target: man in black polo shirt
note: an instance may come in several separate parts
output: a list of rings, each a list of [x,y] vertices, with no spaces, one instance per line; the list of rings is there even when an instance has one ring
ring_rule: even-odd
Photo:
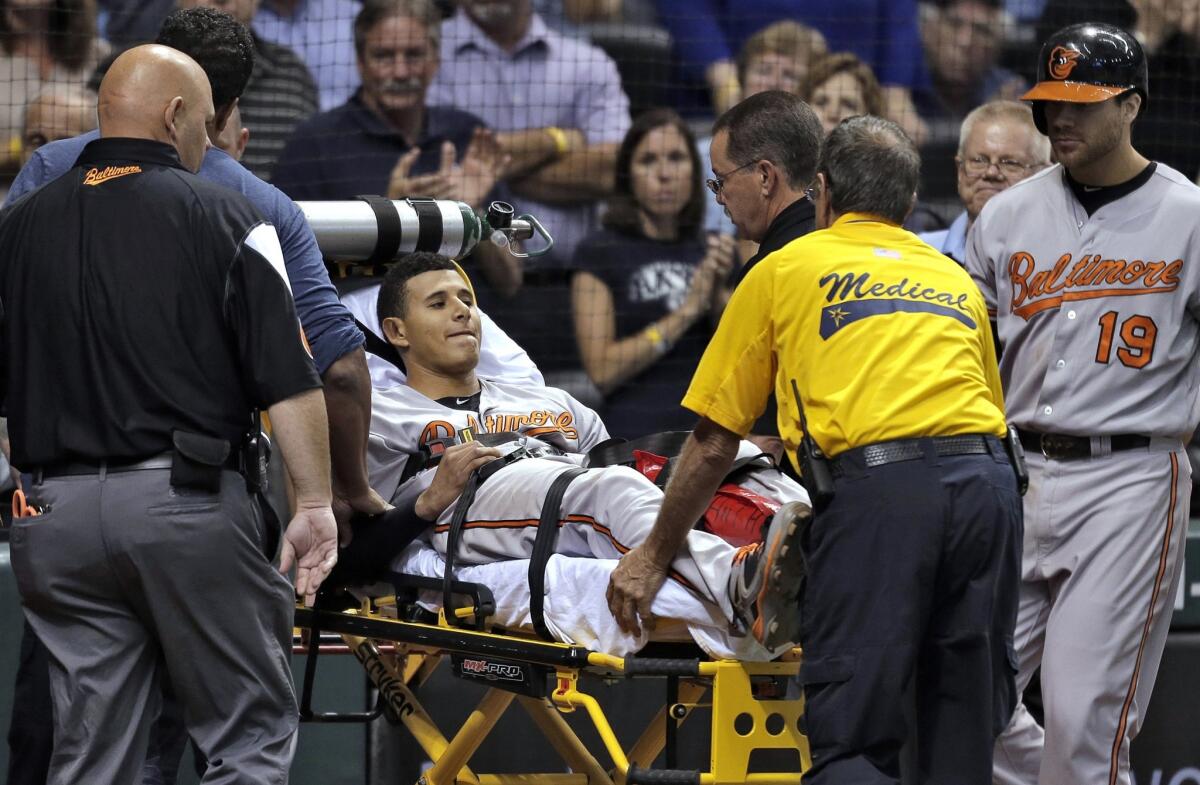
[[[133,782],[139,774],[158,700],[155,680],[168,677],[184,709],[189,733],[210,763],[206,779],[249,784],[287,779],[298,717],[289,672],[293,588],[269,564],[274,539],[235,466],[252,409],[267,409],[294,481],[297,511],[284,536],[281,569],[297,564],[296,590],[311,595],[336,561],[336,529],[330,508],[327,424],[318,376],[303,346],[274,231],[242,196],[195,177],[207,146],[206,124],[214,114],[208,79],[195,61],[168,47],[146,45],[118,57],[100,88],[100,139],[88,145],[70,172],[0,212],[0,370],[14,459],[34,476],[31,495],[43,514],[16,521],[11,536],[13,563],[27,618],[50,653],[56,743],[49,783]]]
[[[783,91],[771,90],[753,95],[722,114],[714,125],[710,156],[714,177],[706,182],[738,229],[740,238],[759,243],[758,251],[736,272],[736,281],[740,281],[759,260],[815,229],[815,209],[806,192],[812,183],[822,139],[812,132],[801,115],[808,107],[799,97]]]

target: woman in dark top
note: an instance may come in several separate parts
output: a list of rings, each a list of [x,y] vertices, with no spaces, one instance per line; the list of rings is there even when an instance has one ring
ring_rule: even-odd
[[[733,237],[703,235],[702,165],[695,151],[694,139],[679,116],[671,110],[652,110],[638,117],[617,152],[615,190],[603,220],[603,229],[585,239],[576,250],[571,288],[573,320],[582,362],[590,379],[605,396],[604,419],[612,436],[632,437],[658,431],[692,428],[696,418],[679,405],[710,336],[718,280],[723,282],[732,265]]]

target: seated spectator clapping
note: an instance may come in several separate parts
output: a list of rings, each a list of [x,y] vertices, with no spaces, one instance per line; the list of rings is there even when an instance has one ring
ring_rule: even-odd
[[[590,379],[605,396],[605,418],[612,434],[630,438],[652,430],[686,430],[695,419],[678,405],[709,339],[717,294],[732,265],[733,243],[730,235],[701,237],[701,217],[704,204],[700,162],[689,130],[672,110],[647,111],[636,120],[618,152],[615,191],[603,220],[605,228],[584,240],[577,249],[571,292],[573,319],[583,365]]]
[[[366,194],[385,195],[390,198],[427,197],[458,199],[480,208],[493,188],[505,162],[493,136],[476,115],[448,106],[426,107],[426,92],[437,70],[440,15],[432,0],[367,0],[352,24],[362,86],[344,105],[315,116],[295,130],[277,164],[272,182],[295,200],[338,200]],[[520,285],[520,271],[514,258],[486,243],[479,246],[474,255],[490,284],[509,294]]]

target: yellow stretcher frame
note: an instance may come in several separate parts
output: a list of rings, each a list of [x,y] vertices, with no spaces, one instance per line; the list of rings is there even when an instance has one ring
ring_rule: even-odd
[[[382,609],[395,599],[363,600],[361,607],[338,611],[296,607],[296,626],[309,634],[296,651],[308,655],[301,705],[302,721],[367,721],[387,710],[412,736],[433,763],[416,785],[797,785],[811,764],[807,742],[801,731],[802,699],[754,694],[768,685],[782,690],[800,667],[799,649],[774,662],[618,657],[505,632],[468,629],[449,624],[441,613],[436,624],[398,620]],[[485,774],[471,771],[468,762],[515,700],[570,769],[570,773]],[[312,686],[323,634],[335,633],[361,662],[380,696],[374,712],[349,714],[318,713],[311,709]],[[581,678],[666,677],[668,700],[628,750],[622,747],[599,701],[581,689]],[[472,672],[488,674],[475,680],[492,684],[452,737],[445,735],[421,704],[417,691],[449,654],[460,676],[470,662]],[[675,731],[698,707],[711,708],[711,745],[708,771],[649,768],[665,749],[668,768],[675,765]],[[750,772],[753,751],[774,749],[798,750],[800,771]],[[582,709],[600,737],[611,766],[603,766],[561,715]],[[533,676],[521,685],[507,684],[490,672],[514,675],[519,663]],[[455,610],[456,617],[483,616],[478,605]]]

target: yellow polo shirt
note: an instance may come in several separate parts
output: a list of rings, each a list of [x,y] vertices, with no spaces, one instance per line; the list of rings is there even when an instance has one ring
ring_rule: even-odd
[[[682,404],[691,411],[743,436],[763,410],[773,383],[777,397],[779,431],[794,462],[801,431],[791,380],[797,383],[813,438],[832,457],[850,448],[895,439],[975,433],[1004,435],[1003,396],[987,311],[978,288],[963,269],[906,230],[869,215],[846,214],[830,228],[803,236],[762,260],[738,286],[701,361]]]

